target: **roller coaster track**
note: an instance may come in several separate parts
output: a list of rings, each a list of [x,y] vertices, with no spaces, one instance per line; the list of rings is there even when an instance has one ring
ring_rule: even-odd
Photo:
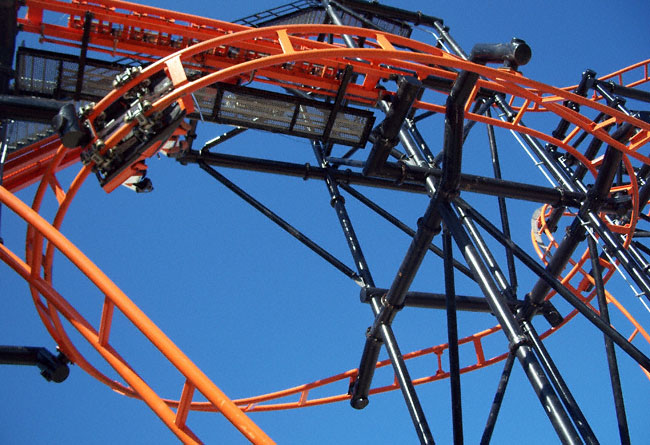
[[[58,230],[81,185],[138,126],[177,105],[188,115],[208,114],[219,99],[219,85],[251,87],[271,91],[291,91],[305,94],[324,103],[343,102],[360,110],[375,107],[380,101],[397,102],[399,93],[392,83],[403,76],[418,79],[431,93],[413,100],[412,110],[444,114],[448,112],[449,94],[463,72],[478,76],[463,106],[464,120],[491,128],[501,128],[547,144],[584,170],[581,183],[595,185],[609,155],[592,156],[579,149],[578,139],[590,138],[619,153],[621,167],[617,183],[607,185],[596,214],[625,250],[633,244],[638,222],[647,215],[646,177],[637,177],[650,160],[645,149],[650,139],[650,124],[638,115],[611,106],[603,92],[595,89],[592,95],[575,93],[578,86],[557,88],[526,78],[515,69],[492,68],[430,45],[377,30],[333,25],[283,25],[255,28],[113,0],[78,2],[25,0],[26,14],[17,20],[23,31],[39,34],[42,41],[146,62],[84,113],[82,119],[92,138],[84,147],[66,148],[55,135],[9,154],[5,167],[0,202],[29,224],[24,260],[1,244],[0,258],[29,283],[35,306],[46,328],[64,353],[76,365],[121,394],[142,399],[182,442],[197,443],[201,441],[186,423],[189,410],[220,412],[253,443],[272,442],[244,413],[249,412],[299,408],[351,399],[349,393],[310,397],[312,390],[349,380],[351,387],[360,376],[357,368],[281,391],[231,401],[115,284]],[[539,202],[543,205],[533,222],[532,243],[543,264],[548,265],[563,242],[555,239],[556,227],[586,217],[589,191],[558,179],[559,188],[542,187],[523,197],[511,191],[487,191],[476,177],[461,174],[459,189]],[[159,396],[110,343],[112,320],[120,312],[178,371],[178,401]],[[101,305],[102,316],[98,326],[85,319],[55,288],[52,271],[55,251],[59,251],[106,296]],[[590,248],[567,261],[572,266],[558,274],[557,281],[580,302],[556,324],[538,337],[547,338],[579,314],[600,313],[591,303],[600,288],[590,269]],[[412,164],[387,164],[385,172],[371,177],[354,169],[340,187],[372,180],[371,185],[427,193],[427,177],[446,175],[433,164],[425,171]],[[164,77],[170,86],[152,98],[149,108],[142,107],[139,119],[121,120],[109,129],[104,115],[131,92]],[[477,362],[461,367],[460,373],[472,371],[506,359],[511,351],[487,355],[482,346],[486,338],[501,331],[499,324],[458,340],[458,347],[473,351]],[[650,341],[647,331],[614,296],[605,289],[607,302],[622,313],[633,330],[624,340],[639,353],[635,356],[650,379],[647,357],[640,352]],[[63,327],[62,315],[122,378],[126,385],[103,374],[81,354]],[[414,386],[450,377],[452,371],[444,366],[442,356],[451,352],[449,342],[402,355],[405,361],[435,355],[438,366],[433,374],[411,378]],[[648,84],[650,59],[597,79],[601,82],[632,89]],[[182,162],[197,162],[206,170],[211,165],[241,166],[250,161],[179,148],[168,153]],[[536,124],[539,113],[555,115],[568,126],[564,134],[551,133]],[[486,97],[503,97],[502,107],[512,113],[508,119],[477,110]],[[599,259],[606,283],[621,265],[612,248]],[[39,214],[46,192],[53,192],[59,207],[50,223]],[[31,207],[20,201],[13,193],[33,184],[39,184]],[[78,174],[68,186],[60,183],[57,172],[80,166]],[[306,167],[304,176],[325,177],[335,171]],[[372,387],[369,395],[400,389],[397,378],[392,385]],[[64,26],[47,22],[48,13],[64,14],[68,19]],[[472,212],[461,200],[450,199],[456,213]],[[558,292],[557,284],[550,284],[543,296],[547,302]],[[611,128],[627,125],[628,133],[617,138]],[[615,197],[625,197],[625,209],[615,208]],[[357,274],[354,278],[362,287],[373,287]],[[602,233],[590,228],[587,237],[602,238]],[[394,169],[404,171],[402,181],[395,181]],[[377,361],[376,369],[391,365],[391,360]],[[91,151],[93,155],[80,163],[83,151]],[[364,46],[349,48],[350,39]],[[353,81],[345,75],[346,70],[354,73]],[[464,216],[479,223],[479,216]],[[207,401],[196,401],[198,392]]]

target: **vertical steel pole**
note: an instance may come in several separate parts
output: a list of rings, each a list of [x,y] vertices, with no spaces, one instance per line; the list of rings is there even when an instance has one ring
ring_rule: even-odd
[[[433,444],[434,442],[425,416],[393,332],[390,325],[383,323],[379,328],[379,335],[386,347],[409,412],[422,444]],[[345,206],[345,201],[339,192],[337,184],[330,174],[326,174],[325,181],[331,199],[331,203],[335,210],[344,233],[359,273],[365,286],[374,287],[374,282]],[[377,361],[380,344],[370,343],[374,348],[361,363],[359,373],[364,372],[371,377],[374,373],[375,365]],[[361,389],[364,391],[352,393],[351,403],[354,408],[363,408],[368,402],[367,396],[372,378],[363,381],[369,386],[362,388],[353,388],[357,391]],[[327,169],[329,165],[324,161],[322,145],[317,141],[312,141],[312,147],[317,160],[320,166]],[[371,299],[371,306],[376,317],[381,311],[382,306],[379,296]]]
[[[506,360],[493,402],[491,407],[483,434],[479,445],[489,445],[500,409],[509,380],[512,369],[514,364],[515,356],[511,351]]]
[[[379,334],[385,344],[398,380],[421,443],[434,443],[433,438],[427,423],[416,393],[389,323],[380,322],[378,328]],[[351,389],[351,405],[356,408],[364,408],[368,402],[368,394],[380,348],[379,340],[369,336],[365,344],[357,379]],[[334,24],[342,25],[341,21],[327,0],[322,0],[322,4]],[[370,303],[376,318],[382,313],[384,307],[379,298],[373,298]],[[342,35],[347,46],[353,48],[357,46],[348,35]],[[365,284],[374,286],[371,279]],[[322,153],[320,153],[320,162],[322,162]],[[431,238],[425,244],[430,244]]]
[[[447,324],[449,351],[450,383],[452,410],[453,434],[454,445],[462,445],[464,441],[463,436],[463,425],[461,395],[461,387],[459,358],[456,301],[453,262],[452,241],[450,232],[445,228],[442,235],[444,256],[444,266]]]
[[[604,337],[606,353],[615,405],[616,414],[619,428],[619,434],[622,445],[630,445],[630,440],[629,431],[619,373],[616,355],[613,343],[611,338],[605,334]],[[597,251],[597,246],[595,240],[589,235],[588,240],[591,260],[592,264],[592,273],[596,290],[601,318],[608,324],[610,323],[608,309],[601,272],[600,260]]]
[[[494,175],[498,179],[502,178],[496,138],[493,126],[488,124],[487,128],[488,138]],[[518,286],[516,272],[512,250],[506,247],[506,258],[510,281],[510,286],[515,294]],[[498,197],[498,202],[501,221],[503,232],[507,237],[511,237],[506,202],[504,197]],[[492,117],[488,107],[486,111],[487,116]]]
[[[510,351],[517,356],[529,380],[559,437],[566,444],[581,444],[582,442],[571,421],[533,352],[528,339],[519,325],[514,315],[510,310],[505,299],[499,291],[489,272],[459,221],[449,205],[441,205],[440,212],[445,224],[449,229],[468,264],[475,274],[477,281],[510,343]]]

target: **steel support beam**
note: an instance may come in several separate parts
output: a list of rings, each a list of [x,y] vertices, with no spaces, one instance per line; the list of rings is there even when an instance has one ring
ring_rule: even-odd
[[[462,445],[464,441],[463,434],[463,423],[461,393],[460,366],[458,343],[457,310],[453,263],[452,238],[449,230],[445,227],[442,236],[444,254],[444,267],[446,306],[449,353],[449,371],[452,413],[453,435],[454,445]]]
[[[345,275],[353,280],[362,287],[364,281],[351,269],[335,257],[269,209],[208,165],[199,160],[198,165],[211,176],[236,194],[245,201],[288,233],[309,248],[328,262]]]
[[[528,201],[573,207],[579,207],[587,194],[579,192],[569,193],[550,188],[468,174],[461,174],[459,190],[463,191]],[[351,170],[335,170],[330,173],[339,183],[351,184],[420,193],[428,193],[426,186],[426,178],[430,177],[433,185],[443,174],[440,169],[408,165],[406,171],[397,163],[386,163],[381,177],[369,177]],[[324,169],[308,164],[300,164],[219,153],[202,153],[192,150],[185,153],[176,160],[182,164],[196,163],[200,160],[211,166],[231,168],[290,176],[306,179],[323,179],[326,173]]]
[[[504,246],[509,246],[512,250],[514,255],[530,270],[549,284],[551,288],[582,314],[587,320],[609,337],[634,360],[650,373],[650,359],[610,325],[606,323],[589,307],[564,286],[557,278],[547,272],[547,270],[510,239],[505,237],[502,232],[493,225],[484,217],[461,199],[456,199],[459,206],[466,210],[473,220],[478,224],[497,241]]]
[[[502,403],[514,363],[516,357],[511,351],[507,357],[499,382],[491,407],[483,434],[481,438],[480,445],[488,445],[490,442]]]
[[[513,314],[509,309],[505,297],[501,294],[488,269],[481,260],[478,252],[470,240],[457,217],[449,205],[441,206],[440,211],[445,224],[449,229],[469,266],[474,272],[478,283],[486,297],[509,342],[511,352],[516,355],[520,363],[559,437],[566,444],[578,444],[582,443],[571,421],[542,368],[536,358],[528,339]]]
[[[37,366],[40,370],[43,377],[48,381],[59,383],[63,382],[69,375],[68,359],[60,352],[57,357],[43,347],[36,347],[0,346],[0,364],[9,365]]]
[[[607,335],[604,335],[605,347],[608,364],[618,426],[619,428],[619,435],[622,445],[627,445],[631,444],[628,425],[617,360],[613,342]],[[601,271],[600,259],[597,250],[597,245],[593,237],[588,238],[591,263],[592,263],[592,274],[596,291],[600,314],[604,322],[609,325],[610,321],[608,308]]]

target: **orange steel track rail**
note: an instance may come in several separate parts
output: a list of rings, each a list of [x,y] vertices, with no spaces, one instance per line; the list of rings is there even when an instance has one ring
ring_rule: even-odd
[[[630,179],[626,192],[635,200],[630,224],[613,229],[625,235],[632,234],[641,207],[633,168],[640,163],[650,163],[650,158],[638,151],[650,141],[650,124],[607,107],[596,97],[587,98],[525,78],[515,71],[497,70],[465,61],[429,45],[372,30],[325,25],[298,25],[253,29],[224,22],[119,1],[75,2],[26,0],[27,14],[18,20],[25,31],[39,33],[44,41],[78,47],[87,10],[94,15],[88,49],[155,62],[97,104],[87,118],[91,128],[101,112],[135,85],[163,70],[176,77],[175,88],[152,105],[149,115],[215,82],[255,82],[316,92],[333,97],[340,87],[339,72],[350,64],[362,80],[349,86],[345,96],[351,103],[373,105],[385,92],[377,87],[377,82],[407,71],[424,80],[429,74],[454,80],[457,75],[450,68],[476,72],[483,76],[472,95],[485,88],[506,94],[513,105],[519,105],[517,118],[511,123],[465,111],[467,119],[524,133],[563,148],[586,166],[595,176],[599,160],[590,161],[569,145],[580,129],[622,151]],[[340,394],[309,400],[309,390],[356,377],[356,369],[280,392],[231,401],[95,266],[58,231],[69,206],[92,169],[92,164],[84,166],[66,190],[56,178],[55,173],[78,160],[79,151],[62,148],[51,138],[12,154],[5,169],[5,188],[0,188],[0,201],[29,223],[25,262],[0,244],[0,257],[29,283],[33,299],[45,326],[67,356],[81,368],[119,392],[142,399],[183,442],[200,442],[186,424],[188,409],[222,412],[251,442],[270,443],[270,439],[241,412],[304,407],[347,399],[348,395]],[[177,401],[160,398],[110,345],[111,324],[116,308],[180,371],[181,398]],[[87,321],[53,288],[52,267],[55,249],[60,251],[104,293],[101,322],[97,328]],[[125,380],[128,387],[103,375],[78,352],[61,324],[61,313]],[[629,122],[641,130],[628,144],[613,140],[605,130],[605,123],[595,125],[586,115],[561,107],[561,102],[571,100],[586,109],[607,112],[617,123]],[[562,141],[538,129],[521,125],[524,114],[536,111],[547,111],[568,120],[574,127]],[[475,348],[476,363],[461,370],[467,372],[505,359],[506,353],[486,358],[481,341],[500,329],[496,326],[460,340],[460,344]],[[582,267],[588,256],[584,256],[562,281],[586,302],[592,299],[595,291],[587,292],[590,276]],[[416,385],[448,377],[440,359],[449,345],[443,344],[404,355],[407,360],[434,353],[439,359],[436,374],[415,379]],[[43,197],[49,187],[54,191],[60,207],[51,224],[38,215]],[[10,193],[41,180],[31,209]],[[622,83],[622,73],[644,71],[627,85],[636,85],[648,81],[648,60],[612,75]],[[104,141],[103,153],[118,144],[135,124],[125,124]],[[69,14],[67,27],[43,22],[44,10]],[[639,334],[650,343],[649,335],[610,294],[609,301],[620,309],[635,328],[632,338]],[[343,34],[364,39],[368,48],[347,49],[342,43]],[[444,104],[418,101],[415,108],[444,112]],[[183,77],[184,68],[199,69],[204,74],[194,81]],[[314,40],[320,33],[334,36],[334,45]],[[296,402],[270,403],[291,394],[298,398]],[[373,389],[371,394],[397,389],[397,384]],[[207,398],[209,402],[193,402],[195,390]],[[604,263],[608,279],[613,273],[612,264]],[[572,287],[567,283],[578,275],[581,284]],[[575,316],[576,310],[565,317],[565,323]],[[377,363],[377,367],[387,366],[387,361]],[[548,336],[560,327],[542,334]]]

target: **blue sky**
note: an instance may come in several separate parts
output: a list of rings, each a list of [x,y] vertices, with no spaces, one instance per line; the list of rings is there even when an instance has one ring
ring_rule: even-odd
[[[372,321],[370,308],[358,302],[359,287],[269,222],[194,165],[182,166],[167,158],[149,160],[149,175],[156,189],[149,195],[136,195],[122,188],[107,196],[94,181],[87,181],[66,218],[62,231],[110,276],[222,390],[232,398],[266,393],[333,375],[358,366],[366,328]],[[532,61],[521,70],[527,77],[558,86],[575,85],[587,67],[602,75],[649,57],[648,3],[636,0],[614,8],[611,2],[537,2],[384,2],[443,18],[458,42],[468,51],[476,43],[509,41],[513,36],[525,39],[533,49]],[[46,383],[35,369],[3,366],[0,371],[4,399],[0,412],[3,423],[0,442],[8,444],[67,443],[177,443],[175,438],[143,403],[118,395],[74,366],[66,383]],[[373,397],[368,408],[357,412],[344,403],[306,409],[252,414],[253,418],[278,444],[324,443],[414,443],[418,442],[399,391]],[[600,333],[585,322],[577,319],[549,339],[547,345],[602,443],[616,443],[618,437]],[[222,169],[220,171],[351,266],[349,254],[323,183]],[[546,444],[559,442],[520,367],[516,364],[492,443]],[[389,287],[410,240],[348,197],[349,210],[378,286]],[[0,265],[1,288],[6,302],[0,316],[3,344],[55,347],[35,311],[26,285],[6,265]],[[117,320],[112,343],[166,397],[177,398],[183,382],[132,329]],[[466,443],[478,443],[502,367],[497,365],[462,376]],[[395,330],[403,353],[446,342],[445,313],[421,310],[404,310],[396,317]],[[222,146],[224,151],[249,155],[272,151],[280,156],[315,163],[307,141],[250,131]],[[642,442],[647,430],[647,408],[650,386],[636,364],[619,354],[633,444]],[[56,288],[91,320],[98,320],[103,297],[60,257],[54,268]],[[280,1],[232,2],[179,2],[151,0],[143,3],[229,21],[284,3]],[[448,380],[417,387],[436,443],[451,443],[451,424]],[[206,443],[245,443],[244,438],[218,414],[191,413],[189,423]],[[426,208],[426,197],[363,190],[412,226]],[[546,185],[505,132],[500,134],[505,177]],[[518,244],[530,252],[530,217],[535,206],[510,202]],[[442,292],[441,262],[428,257],[412,288]],[[1,232],[6,244],[20,254],[26,227],[3,208]],[[650,327],[650,316],[618,279],[609,288],[645,327]],[[493,325],[491,317],[462,314],[459,321],[461,337]],[[485,147],[477,143],[466,148],[467,170],[483,172]],[[442,144],[439,119],[422,128],[432,147]],[[497,200],[468,195],[464,196],[494,218]],[[199,127],[199,143],[220,134],[223,128],[202,123]],[[435,368],[434,359],[413,365],[414,377]],[[519,297],[526,293],[535,280],[521,271]],[[476,293],[476,288],[460,279],[457,292]],[[433,44],[430,34],[417,30],[412,37]],[[27,188],[18,195],[29,203],[35,188]],[[503,337],[490,344],[497,351],[506,349]],[[69,182],[77,168],[60,175],[61,183]],[[392,375],[377,373],[377,382],[391,382]],[[93,362],[99,363],[97,355],[84,347]],[[540,331],[547,326],[542,318],[535,323]],[[637,343],[648,355],[650,347]]]

